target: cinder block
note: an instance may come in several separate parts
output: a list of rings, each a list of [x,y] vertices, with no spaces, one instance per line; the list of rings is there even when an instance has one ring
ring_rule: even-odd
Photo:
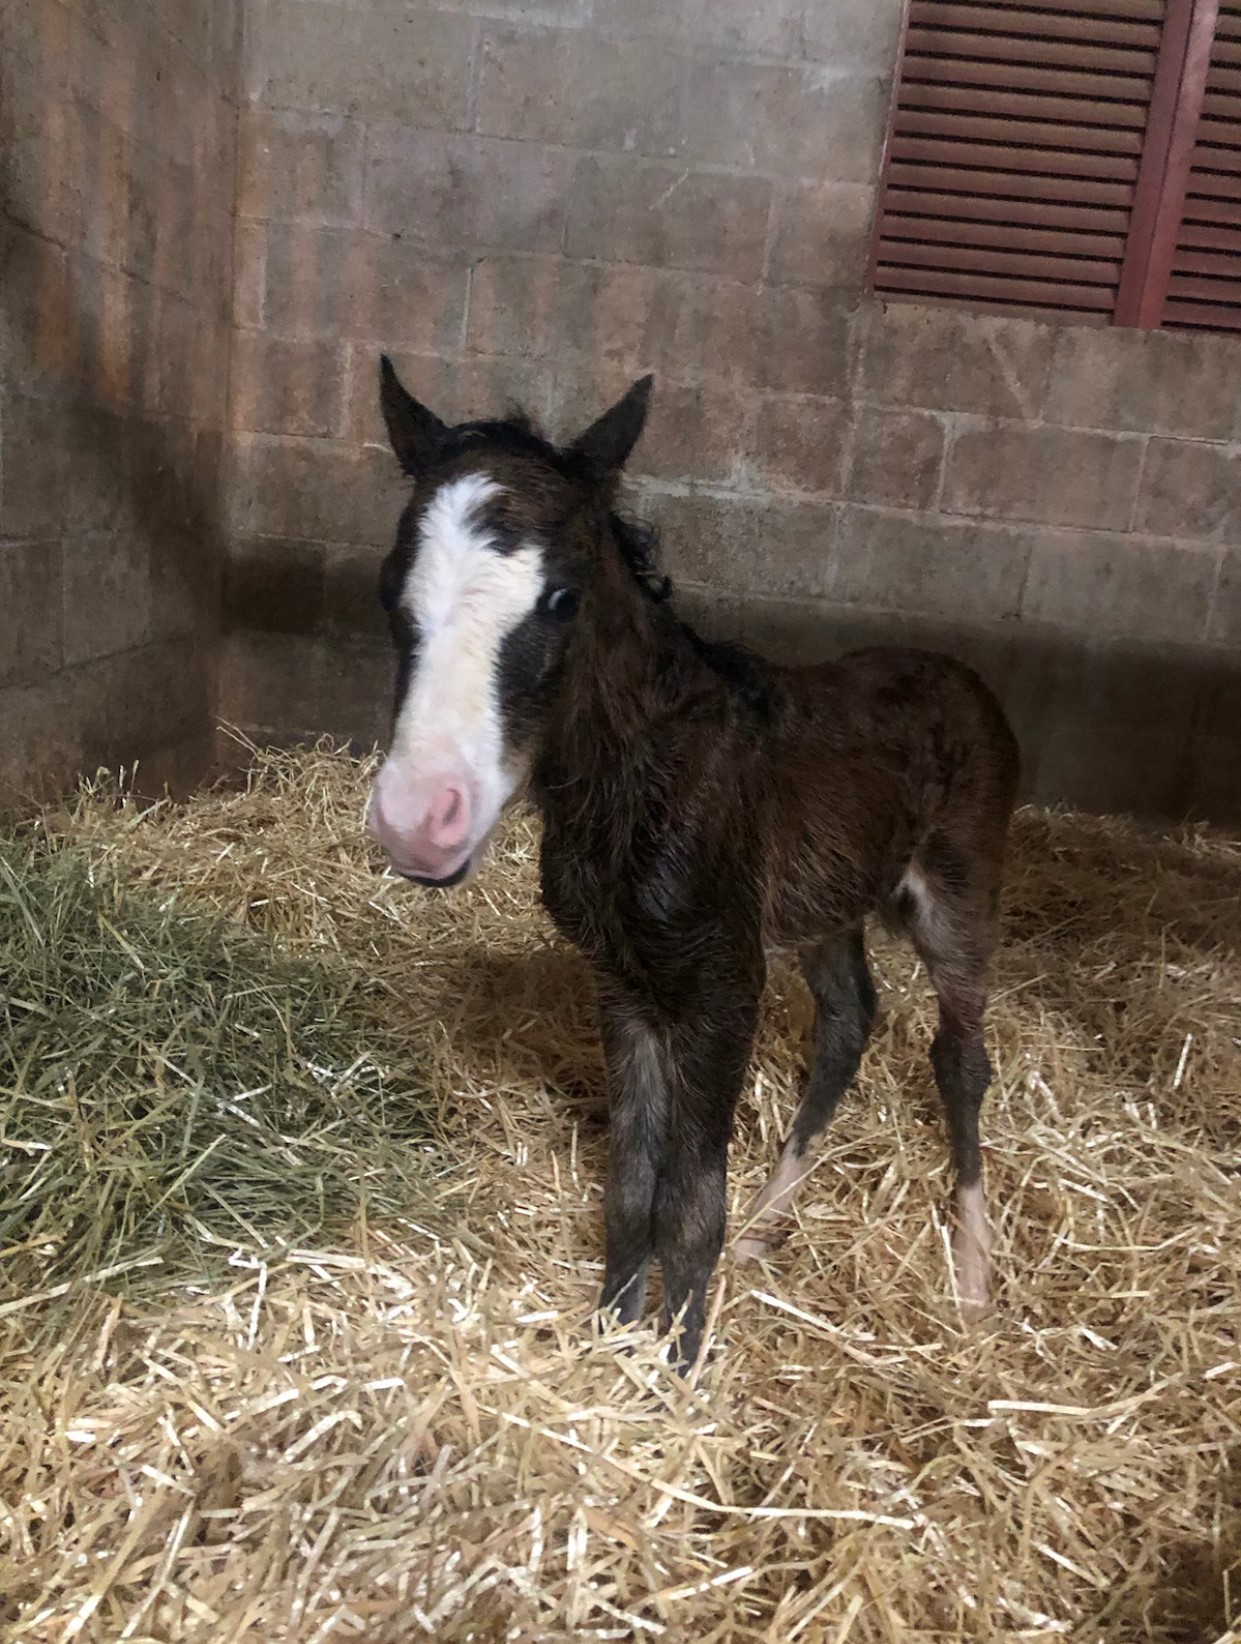
[[[5,686],[45,678],[59,669],[62,661],[62,570],[60,541],[0,543],[0,684]]]
[[[1139,636],[1143,642],[1200,642],[1204,637],[1218,562],[1218,550],[1106,533],[1040,532],[1035,536],[1027,582],[1022,601],[1023,618],[1054,625],[1092,636]]]
[[[1140,814],[1183,817],[1189,795],[1188,758],[1200,686],[1183,655],[1148,647],[1115,645],[1084,648],[1057,659],[1055,669],[1044,668],[1047,690],[1037,774],[1039,797],[1043,802],[1065,801],[1093,811],[1133,811]]]
[[[859,396],[884,404],[1034,420],[1042,409],[1050,372],[1055,328],[1035,321],[984,314],[947,307],[922,307],[909,303],[869,303],[859,375]]]
[[[132,532],[81,532],[65,539],[63,554],[63,649],[67,666],[129,650],[151,638],[150,558],[145,541]]]
[[[248,88],[251,99],[274,108],[291,108],[372,120],[391,120],[442,131],[464,129],[475,26],[468,17],[408,4],[403,0],[370,0],[363,6],[326,2],[307,6],[299,0],[258,0],[249,14],[250,27]]]
[[[246,104],[240,112],[237,214],[242,218],[338,225],[352,224],[361,216],[365,126],[336,114],[309,114]]]
[[[767,275],[773,283],[861,289],[866,273],[875,204],[876,189],[869,184],[817,182],[786,182],[777,193]]]
[[[999,621],[1017,613],[1030,550],[1029,533],[1020,530],[922,518],[849,504],[843,508],[833,557],[820,586],[835,601],[921,616],[943,616],[960,622]]]
[[[643,38],[610,37],[597,31],[570,28],[529,30],[511,28],[488,31],[483,38],[477,129],[488,135],[647,155],[670,155],[678,149],[680,93],[686,67],[684,58],[666,43]]]
[[[1241,405],[1241,341],[1226,337],[1108,327],[1074,328],[1058,331],[1045,413],[1049,421],[1071,426],[1175,435],[1189,438],[1228,439]]]
[[[58,414],[55,436],[65,449],[64,488],[57,502],[64,530],[69,534],[120,526],[126,516],[130,424],[127,418],[88,404],[72,404]]]
[[[848,396],[855,373],[862,312],[853,298],[792,287],[763,286],[754,296],[755,311],[752,326],[752,381],[758,386],[782,392]]]
[[[749,446],[747,466],[751,482],[776,489],[816,493],[835,498],[843,497],[848,445],[849,409],[844,400],[803,397],[764,400],[757,408]]]
[[[274,335],[326,340],[356,339],[379,343],[388,348],[435,352],[460,347],[463,338],[468,274],[465,258],[437,258],[404,239],[309,226],[268,225],[261,252],[263,275],[262,304],[263,328]]]
[[[1212,643],[1233,648],[1241,652],[1241,546],[1234,545],[1225,549],[1218,583],[1210,615],[1208,636]]]
[[[685,385],[656,381],[647,425],[629,463],[629,471],[636,479],[644,476],[724,482],[732,477],[740,460],[747,409],[746,397],[724,383]],[[613,364],[573,372],[551,371],[556,397],[552,422],[559,439],[566,440],[574,436],[618,399],[635,380],[639,368]]]
[[[1158,535],[1230,543],[1241,539],[1241,448],[1156,438],[1150,442],[1143,474],[1135,528]]]
[[[246,535],[291,538],[306,541],[390,545],[404,498],[404,483],[389,453],[371,447],[353,448],[327,441],[275,440],[266,436],[239,434],[235,449],[233,509],[235,532]]]
[[[838,68],[862,68],[891,79],[895,72],[903,9],[902,0],[813,0],[805,9],[802,28],[802,48],[806,57],[815,62]]]
[[[200,650],[181,639],[159,640],[89,665],[95,689],[103,692],[107,703],[106,721],[109,746],[105,756],[107,764],[132,763],[136,758],[200,737],[211,725],[211,705],[208,697],[206,660]]]
[[[261,329],[265,322],[264,308],[267,278],[266,260],[269,229],[266,223],[239,221],[235,224],[233,254],[233,319],[238,327]]]
[[[224,573],[223,614],[226,627],[283,633],[311,633],[318,629],[324,617],[324,549],[322,544],[278,538],[240,538],[229,547]]]
[[[572,156],[558,149],[497,139],[450,136],[387,125],[371,130],[364,211],[367,226],[443,256],[459,250],[533,251],[561,249],[572,169]]]
[[[643,496],[642,512],[662,530],[661,565],[675,580],[687,580],[717,593],[813,594],[823,592],[829,579],[837,528],[837,509],[833,504],[703,495],[669,495],[650,490]]]
[[[932,413],[893,410],[864,405],[857,410],[849,488],[849,497],[858,502],[913,509],[932,508],[938,493],[945,446],[945,429],[942,420]]]
[[[8,392],[47,398],[66,398],[76,390],[77,307],[70,281],[68,260],[64,251],[0,215],[0,290],[4,293],[0,308],[0,343]]]
[[[686,89],[683,152],[688,161],[746,168],[773,175],[820,178],[871,185],[877,183],[887,108],[884,84],[877,77],[812,69],[806,66],[701,60],[693,64]]]
[[[565,244],[570,256],[718,273],[743,282],[755,281],[761,276],[772,188],[766,178],[721,175],[621,158],[584,157],[578,160],[573,180]]]
[[[764,0],[760,5],[751,0],[593,0],[592,27],[611,31],[661,34],[702,47],[730,52],[793,58],[800,52],[803,0]]]
[[[943,512],[1117,531],[1130,529],[1145,443],[1140,438],[1040,427],[1005,426],[965,427],[958,432],[948,455],[942,503]],[[1173,534],[1148,526],[1155,534]]]
[[[565,358],[631,367],[643,364],[658,368],[659,379],[731,374],[740,340],[749,348],[748,326],[744,334],[728,323],[727,312],[740,288],[690,275],[629,265],[579,263],[560,258],[496,258],[485,258],[475,266],[471,287],[468,347],[475,352],[557,360]],[[696,338],[691,336],[690,311],[711,314]],[[719,366],[709,373],[713,358]]]
[[[233,337],[231,372],[231,421],[234,428],[250,432],[328,437],[343,433],[345,394],[344,348],[321,340],[293,340],[255,332],[238,332]]]
[[[14,394],[6,397],[0,424],[0,539],[43,538],[58,535],[63,525],[68,471],[67,412],[64,407]]]
[[[1241,763],[1236,759],[1237,727],[1241,722],[1241,667],[1235,654],[1211,652],[1208,667],[1204,667],[1196,704],[1192,740],[1185,762],[1188,773],[1186,807],[1193,816],[1208,818],[1225,825],[1241,823]]]
[[[385,738],[390,730],[395,668],[390,646],[344,646],[339,639],[237,631],[228,636],[221,655],[219,717],[226,722],[282,736],[327,734],[355,740],[368,747]]]
[[[324,568],[324,624],[327,631],[354,640],[362,637],[377,647],[392,643],[387,621],[378,598],[379,572],[386,550],[368,547],[335,546],[327,550]]]
[[[611,34],[651,34],[678,41],[688,39],[692,33],[692,14],[697,10],[698,0],[592,0],[590,22],[592,29]]]
[[[518,405],[542,425],[547,422],[552,390],[559,371],[551,363],[495,356],[448,357],[397,352],[391,355],[404,385],[445,421],[457,422],[498,415]],[[378,348],[353,344],[349,365],[347,426],[349,438],[362,444],[380,447],[397,474],[379,407]]]

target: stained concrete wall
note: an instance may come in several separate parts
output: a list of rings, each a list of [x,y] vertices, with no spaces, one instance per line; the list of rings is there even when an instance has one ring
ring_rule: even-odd
[[[222,476],[229,369],[241,10],[236,0],[0,0],[0,805],[62,786],[80,772],[140,761],[147,786],[185,785],[204,769],[211,751],[223,532]]]
[[[0,716],[8,777],[39,762],[55,771],[162,750],[199,750],[211,708],[219,548],[229,544],[218,704],[225,717],[278,737],[327,729],[366,740],[385,733],[392,670],[373,586],[402,498],[375,404],[377,354],[393,352],[409,384],[447,417],[490,413],[519,396],[558,434],[570,434],[641,370],[657,373],[655,413],[634,465],[634,502],[664,526],[666,563],[702,624],[792,658],[822,657],[858,640],[910,638],[973,659],[1005,698],[1024,742],[1029,792],[1099,807],[1241,816],[1241,339],[1142,334],[876,301],[862,289],[902,0],[39,0],[3,0],[4,543],[0,553]]]

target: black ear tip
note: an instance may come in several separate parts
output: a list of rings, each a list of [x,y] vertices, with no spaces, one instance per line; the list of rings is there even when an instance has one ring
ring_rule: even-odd
[[[379,372],[381,384],[389,384],[397,380],[394,366],[389,356],[385,353],[381,353],[379,363]]]

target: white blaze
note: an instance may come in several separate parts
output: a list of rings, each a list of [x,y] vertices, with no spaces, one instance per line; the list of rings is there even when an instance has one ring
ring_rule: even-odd
[[[391,757],[418,781],[444,779],[467,773],[471,777],[482,827],[488,831],[521,780],[521,772],[506,768],[498,677],[501,649],[506,638],[535,607],[543,585],[543,556],[538,547],[523,545],[508,553],[498,551],[479,518],[480,507],[501,489],[487,475],[474,474],[447,483],[433,497],[420,526],[418,549],[401,595],[402,606],[415,625],[418,641],[412,678],[396,722]]]

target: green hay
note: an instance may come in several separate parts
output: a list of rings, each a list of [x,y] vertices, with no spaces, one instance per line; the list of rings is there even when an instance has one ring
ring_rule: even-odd
[[[418,1200],[430,1125],[425,1072],[380,1019],[361,972],[321,957],[287,957],[250,929],[126,887],[96,852],[32,832],[0,843],[0,1314],[24,1309],[105,1278],[167,1279],[169,1271],[216,1266],[238,1245],[261,1252],[289,1248],[369,1212],[407,1212]],[[40,1307],[41,1323],[54,1323],[55,1313]]]

